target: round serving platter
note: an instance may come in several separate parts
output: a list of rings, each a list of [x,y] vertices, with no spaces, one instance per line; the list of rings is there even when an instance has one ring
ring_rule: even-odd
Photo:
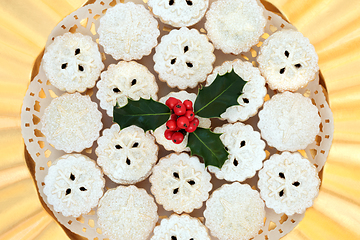
[[[66,153],[54,148],[46,141],[46,137],[42,134],[40,121],[45,109],[55,97],[61,96],[64,92],[57,89],[49,83],[41,66],[41,55],[35,63],[33,72],[37,73],[32,79],[23,102],[21,118],[23,135],[27,151],[31,157],[28,161],[28,165],[35,178],[40,197],[57,221],[72,232],[89,239],[106,239],[97,223],[96,209],[92,210],[89,214],[78,217],[65,217],[54,211],[52,206],[47,203],[46,197],[43,192],[44,184],[44,179],[52,162]],[[324,165],[331,146],[333,135],[333,117],[325,96],[326,92],[320,81],[318,73],[316,79],[298,92],[311,99],[314,105],[318,108],[321,118],[320,131],[313,143],[303,150],[298,150],[301,154],[314,164],[320,172]],[[67,32],[79,32],[92,37],[94,41],[98,42],[97,28],[99,27],[99,19],[105,14],[107,9],[126,1],[97,0],[78,9],[66,17],[54,28],[47,41],[46,46],[52,43],[54,38]],[[268,21],[265,30],[257,45],[253,46],[250,51],[236,56],[223,53],[215,49],[216,60],[213,67],[218,66],[225,61],[231,61],[238,58],[244,61],[248,61],[257,66],[256,58],[262,43],[265,39],[275,32],[282,29],[295,29],[295,27],[273,12],[265,10],[264,15]],[[279,239],[291,231],[303,218],[305,214],[297,214],[290,216],[283,214],[276,214],[273,210],[266,208],[266,218],[263,226],[259,233],[254,239]],[[153,69],[153,50],[151,54],[142,58],[138,62],[146,66],[157,77]],[[158,98],[164,96],[171,91],[178,91],[178,89],[171,89],[157,78],[159,87]],[[118,62],[110,56],[104,53],[103,48],[99,46],[105,66]],[[96,141],[92,147],[81,152],[96,161],[95,149],[97,146]],[[105,111],[99,109],[103,114],[104,129],[112,126],[112,119],[106,115]],[[159,28],[162,36],[168,34],[172,27],[162,24],[159,20]],[[137,187],[145,188],[150,195],[150,185],[148,179],[136,184]],[[212,174],[213,190],[228,182],[216,179]],[[99,103],[96,97],[96,87],[83,93],[89,95],[93,101]],[[203,221],[203,207],[189,214]],[[243,123],[250,124],[257,130],[258,117],[254,116]],[[173,213],[166,211],[158,204],[160,219],[169,216]],[[257,190],[257,175],[245,182]],[[206,35],[204,28],[204,20],[190,28],[195,28]],[[106,188],[113,188],[119,185],[106,178]],[[276,149],[266,146],[267,158],[272,154],[277,153]],[[212,120],[212,128],[226,122],[218,120]],[[169,154],[160,146],[159,158]],[[268,94],[264,99],[268,100],[275,92],[268,89]],[[146,3],[140,0],[132,0],[138,4],[143,4],[147,7]],[[186,90],[190,92],[197,92],[197,88]]]

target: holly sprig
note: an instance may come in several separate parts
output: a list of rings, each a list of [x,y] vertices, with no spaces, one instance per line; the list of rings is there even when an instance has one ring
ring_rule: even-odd
[[[242,93],[244,85],[247,83],[232,70],[232,71],[223,75],[218,74],[212,84],[208,86],[200,88],[194,104],[194,111],[196,115],[205,118],[220,118],[220,115],[229,107],[240,104],[236,101]],[[115,106],[113,121],[119,124],[122,129],[131,125],[136,125],[144,129],[144,131],[150,130],[154,130],[168,121],[171,115],[172,111],[168,106],[152,99],[148,100],[141,98],[137,101],[129,99],[128,104],[123,107]],[[229,154],[226,150],[220,139],[220,134],[213,133],[210,129],[206,129],[198,127],[195,131],[189,133],[187,146],[190,148],[192,155],[198,155],[204,159],[205,166],[211,165],[221,168],[224,163],[227,159]]]

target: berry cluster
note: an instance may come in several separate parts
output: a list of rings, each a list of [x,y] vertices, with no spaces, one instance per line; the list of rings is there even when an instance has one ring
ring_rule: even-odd
[[[178,99],[171,97],[165,103],[172,111],[171,119],[167,121],[166,125],[167,129],[164,134],[166,139],[171,140],[176,144],[180,144],[183,140],[186,132],[194,132],[199,124],[199,120],[195,116],[193,109],[193,104],[191,100],[186,100],[182,102]]]

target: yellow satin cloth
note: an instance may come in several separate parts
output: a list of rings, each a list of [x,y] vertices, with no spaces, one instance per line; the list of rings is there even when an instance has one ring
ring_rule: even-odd
[[[315,47],[319,57],[319,65],[325,80],[335,121],[335,129],[333,145],[324,170],[322,187],[313,207],[307,210],[304,220],[289,234],[283,238],[288,240],[323,239],[360,239],[360,121],[360,0],[268,0],[275,6],[308,38]],[[34,61],[43,48],[48,35],[61,19],[82,5],[85,0],[64,0],[60,1],[50,0],[2,0],[0,6],[0,149],[0,239],[47,239],[65,239],[69,238],[61,228],[42,207],[37,195],[35,186],[25,163],[24,146],[21,134],[20,108],[28,85]],[[74,239],[80,239],[76,235],[70,235]]]

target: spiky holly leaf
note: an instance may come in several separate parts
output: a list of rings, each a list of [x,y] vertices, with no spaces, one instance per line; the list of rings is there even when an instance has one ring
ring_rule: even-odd
[[[221,134],[214,133],[210,131],[210,129],[197,128],[193,133],[189,133],[187,146],[191,149],[191,155],[197,155],[203,158],[206,166],[210,165],[215,166],[221,168],[224,163],[228,157],[228,153],[225,149],[223,144],[219,138]]]
[[[166,122],[169,118],[171,114],[170,108],[163,104],[152,99],[149,100],[140,98],[140,100],[136,101],[129,99],[127,105],[121,107],[115,106],[113,110],[113,121],[119,124],[121,128],[124,128],[133,125],[135,125],[141,128],[145,131],[150,130],[154,130]]]
[[[235,105],[240,105],[237,101],[238,97],[242,94],[243,87],[247,83],[240,77],[232,69],[232,71],[221,76],[217,75],[216,79],[214,81],[211,85],[206,87],[200,88],[194,105],[195,114],[201,117],[208,118],[220,118],[220,115],[225,112],[228,107]]]

